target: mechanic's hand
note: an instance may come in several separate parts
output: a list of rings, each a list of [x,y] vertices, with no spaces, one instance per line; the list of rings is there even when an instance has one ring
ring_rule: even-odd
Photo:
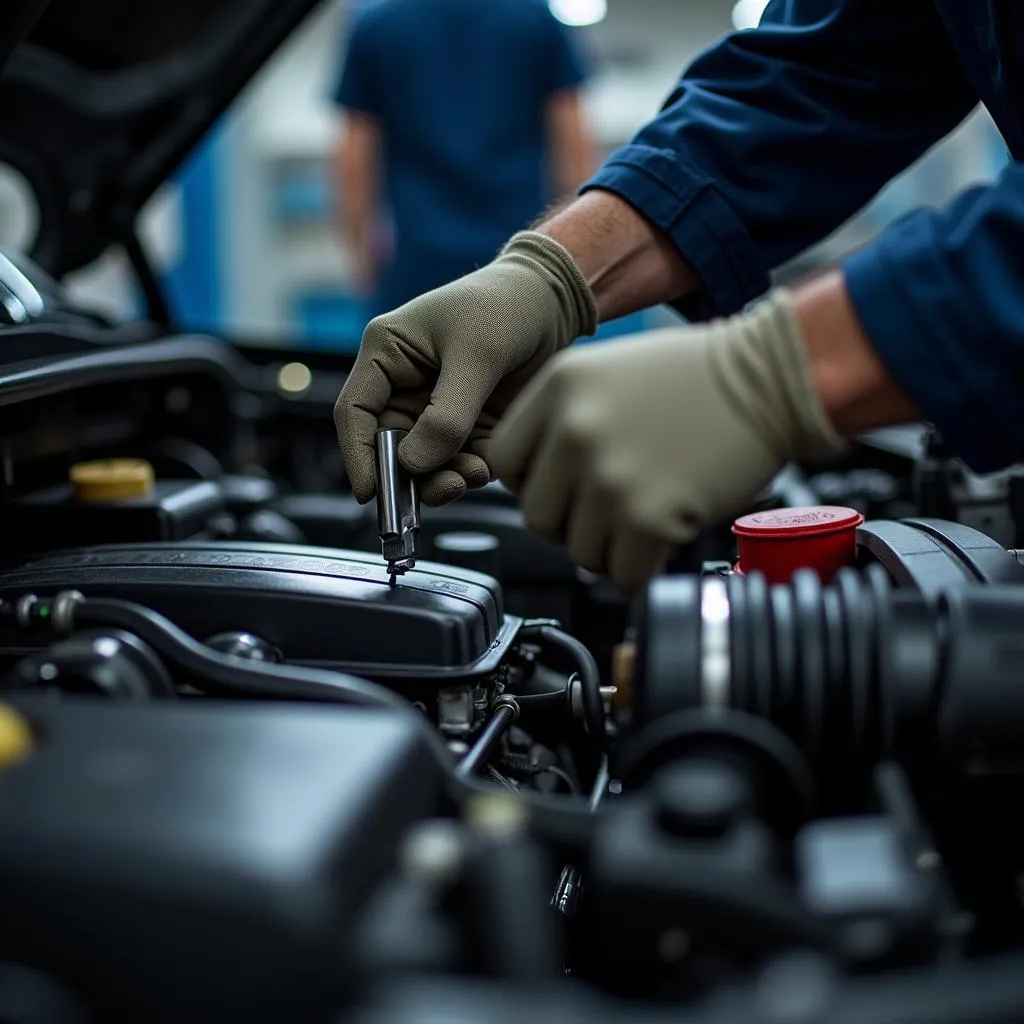
[[[516,400],[495,432],[491,454],[499,479],[519,493],[527,524],[549,539],[567,544],[571,558],[589,571],[608,574],[627,592],[636,589],[663,566],[674,545],[691,540],[699,528],[735,516],[791,459],[820,457],[843,450],[844,444],[828,420],[813,389],[801,335],[789,294],[779,291],[749,313],[703,326],[671,328],[616,342],[578,348],[553,359]]]
[[[568,251],[548,237],[528,231],[515,236],[493,263],[369,322],[355,363],[334,409],[335,421],[353,493],[363,503],[374,496],[374,434],[379,427],[410,429],[397,451],[405,469],[422,477],[420,491],[424,503],[438,506],[490,481],[489,452],[490,432],[513,398],[551,355],[597,326],[594,297]]]

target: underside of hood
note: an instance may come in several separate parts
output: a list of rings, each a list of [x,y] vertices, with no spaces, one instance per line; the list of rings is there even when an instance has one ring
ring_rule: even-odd
[[[249,81],[321,0],[52,0],[48,5],[34,1],[24,7],[46,8],[11,55],[0,81],[0,160],[24,174],[34,188],[39,208],[39,230],[30,256],[57,278],[92,261],[114,243],[133,245],[136,218],[141,207],[180,164]]]
[[[0,8],[0,69],[4,65],[13,49],[17,46],[42,14],[47,5],[48,0],[6,0]]]
[[[30,35],[33,43],[88,70],[102,72],[113,72],[183,54],[202,41],[225,15],[242,6],[235,0],[176,0],[172,3],[140,3],[136,0],[51,0],[48,11]]]

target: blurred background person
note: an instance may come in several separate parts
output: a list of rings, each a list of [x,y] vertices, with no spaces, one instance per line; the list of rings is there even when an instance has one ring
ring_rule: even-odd
[[[355,11],[333,99],[345,114],[333,156],[333,186],[340,231],[355,257],[357,280],[375,312],[387,310],[488,263],[511,234],[533,222],[552,201],[571,194],[593,172],[596,161],[582,112],[581,89],[586,76],[584,59],[571,36],[543,0],[370,0]]]

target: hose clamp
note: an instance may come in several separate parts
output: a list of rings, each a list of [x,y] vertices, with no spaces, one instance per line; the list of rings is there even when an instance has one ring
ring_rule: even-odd
[[[502,695],[495,700],[492,705],[492,713],[503,707],[509,708],[513,714],[513,722],[519,721],[520,713],[520,707],[517,702],[513,697],[506,695]]]
[[[51,621],[55,630],[61,633],[71,633],[74,629],[74,613],[77,606],[84,600],[84,596],[81,592],[73,590],[59,592],[53,600],[51,611]]]
[[[19,627],[25,629],[31,625],[31,621],[32,611],[38,603],[38,598],[35,594],[30,593],[20,596],[15,605],[15,615],[16,621]]]
[[[701,656],[701,688],[702,706],[711,709],[725,709],[730,705],[731,693],[730,606],[726,581],[715,577],[707,577],[702,581],[701,604],[702,627],[700,648]]]

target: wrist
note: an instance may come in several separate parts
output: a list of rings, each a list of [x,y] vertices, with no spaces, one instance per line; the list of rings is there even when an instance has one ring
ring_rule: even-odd
[[[697,288],[698,282],[690,267],[665,235],[628,204],[611,193],[595,189],[586,193],[569,206],[559,211],[538,226],[537,231],[555,240],[570,253],[594,296],[600,321],[613,319],[652,305],[678,298]]]
[[[839,455],[848,445],[827,414],[814,384],[812,370],[792,293],[784,289],[775,289],[749,311],[727,319],[712,322],[705,330],[708,357],[717,367],[716,378],[722,388],[722,397],[732,406],[738,419],[750,421],[756,434],[770,447],[779,461],[815,461]]]
[[[809,365],[812,384],[826,413],[838,432],[847,436],[880,427],[910,422],[920,419],[920,414],[914,404],[899,388],[875,352],[858,318],[841,272],[833,270],[805,284],[794,293],[794,307]]]
[[[518,291],[520,298],[544,296],[544,304],[550,303],[550,312],[558,327],[552,340],[556,348],[562,348],[572,343],[577,337],[594,335],[597,327],[598,312],[592,291],[570,252],[556,240],[545,234],[533,230],[520,232],[513,236],[501,251],[497,262],[517,264],[527,272],[528,278],[523,280]],[[539,277],[543,291],[538,294],[535,290]]]

